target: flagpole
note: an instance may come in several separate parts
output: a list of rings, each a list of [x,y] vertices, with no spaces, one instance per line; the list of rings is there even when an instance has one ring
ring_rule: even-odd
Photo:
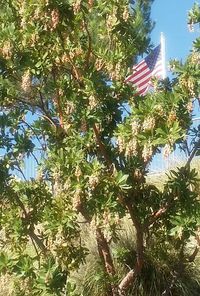
[[[165,38],[163,32],[161,32],[160,41],[161,47],[161,51],[162,67],[162,75],[163,77],[161,78],[165,79],[166,77],[166,68],[165,53]]]

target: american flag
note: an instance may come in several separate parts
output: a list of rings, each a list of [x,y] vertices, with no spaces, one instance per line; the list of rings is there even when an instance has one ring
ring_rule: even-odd
[[[158,45],[148,56],[132,68],[133,72],[132,74],[128,76],[125,80],[127,82],[131,82],[136,89],[138,94],[143,95],[147,92],[151,84],[151,79],[152,77],[163,78],[163,67],[161,51],[161,45]]]

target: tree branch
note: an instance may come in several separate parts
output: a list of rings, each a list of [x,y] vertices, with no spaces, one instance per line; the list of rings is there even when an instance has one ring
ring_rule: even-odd
[[[194,158],[197,151],[200,147],[200,138],[195,144],[191,153],[190,154],[188,159],[185,165],[185,167],[189,167],[193,159]]]
[[[110,168],[112,165],[112,161],[111,161],[109,156],[107,152],[104,144],[101,140],[100,136],[99,131],[95,124],[94,123],[93,128],[96,138],[96,140],[98,144],[102,155],[109,166]]]
[[[45,253],[47,252],[47,248],[46,247],[43,243],[41,239],[35,234],[34,230],[34,226],[33,225],[29,225],[32,226],[28,229],[28,233],[31,239],[33,239],[37,245],[41,250],[44,254]],[[15,195],[15,199],[18,205],[22,210],[24,214],[26,221],[29,221],[29,217],[25,207],[23,203],[20,199],[18,195]]]
[[[115,274],[115,270],[112,257],[111,255],[109,246],[107,241],[105,238],[103,233],[99,227],[96,227],[96,238],[99,255],[101,259],[106,273],[109,277],[113,277]],[[107,286],[107,295],[110,296],[117,296],[119,295],[117,290],[118,290],[116,286],[114,284],[110,283],[108,283]]]
[[[84,14],[83,12],[84,26],[88,36],[88,49],[86,57],[86,64],[85,68],[86,70],[89,66],[89,63],[90,57],[92,50],[92,40],[87,24],[86,19]]]
[[[57,87],[56,90],[56,96],[55,98],[58,109],[59,117],[60,124],[63,129],[64,124],[63,123],[63,113],[61,104],[60,100],[60,96]],[[53,78],[55,86],[56,88],[56,77],[55,68],[52,70],[53,74]]]

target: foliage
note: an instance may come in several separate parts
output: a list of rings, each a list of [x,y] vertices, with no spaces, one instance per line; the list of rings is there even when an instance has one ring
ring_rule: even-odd
[[[149,35],[153,27],[150,17],[150,9],[153,1],[135,1],[131,6],[127,0],[113,1],[69,0],[17,1],[1,1],[0,24],[0,102],[1,106],[0,123],[1,132],[0,145],[3,155],[1,162],[1,201],[0,216],[1,234],[0,273],[13,277],[15,295],[76,295],[76,287],[69,276],[85,262],[88,252],[81,234],[81,224],[86,222],[95,234],[98,254],[103,271],[105,295],[128,295],[129,287],[139,279],[145,268],[145,255],[154,247],[153,240],[164,237],[165,250],[166,254],[170,243],[175,248],[184,266],[189,259],[185,247],[190,237],[195,235],[199,225],[199,199],[195,189],[197,178],[196,172],[190,168],[190,161],[199,148],[199,138],[195,138],[188,163],[183,167],[170,173],[163,190],[147,183],[146,178],[149,165],[155,155],[163,148],[165,157],[173,150],[176,144],[184,145],[186,135],[191,124],[191,99],[199,94],[199,53],[198,44],[184,65],[174,61],[173,68],[177,78],[172,83],[168,80],[155,83],[155,91],[143,97],[138,96],[131,86],[124,83],[124,79],[129,73],[128,67],[139,55],[149,51],[151,47]],[[125,269],[121,282],[115,264],[112,245],[120,238],[120,220],[128,214],[136,234],[136,243],[135,247],[137,258],[129,271]],[[19,180],[11,175],[11,170],[23,171],[24,157],[34,156],[39,165],[37,178],[29,180]],[[130,114],[123,114],[127,103],[130,108]],[[35,155],[36,150],[41,148],[41,154],[38,160]]]

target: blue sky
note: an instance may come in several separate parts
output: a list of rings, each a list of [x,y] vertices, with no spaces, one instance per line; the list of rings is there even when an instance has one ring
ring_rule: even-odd
[[[160,33],[163,32],[165,37],[166,47],[166,61],[168,61],[175,58],[183,61],[188,54],[192,47],[192,42],[196,37],[200,35],[200,31],[196,28],[195,32],[189,32],[187,24],[187,16],[188,12],[192,7],[195,1],[193,0],[155,0],[152,7],[152,20],[156,21],[155,27],[152,33],[152,40],[155,45],[159,44],[160,37]]]
[[[160,41],[160,35],[162,31],[165,37],[166,49],[165,56],[166,54],[166,63],[167,65],[170,59],[176,59],[184,61],[187,56],[192,48],[192,43],[195,38],[200,35],[200,28],[196,27],[194,32],[189,32],[187,22],[187,18],[188,12],[192,7],[195,1],[191,0],[155,0],[152,9],[151,18],[156,22],[155,27],[151,35],[153,44],[156,46]],[[178,165],[179,162],[184,160],[184,154],[180,153],[181,152],[177,150],[166,160],[163,159],[162,154],[158,154],[154,159],[151,165],[150,171],[154,172],[164,170],[169,168],[169,167]],[[199,104],[195,104],[195,118],[200,116]],[[171,77],[169,70],[166,74]],[[195,2],[199,4],[200,0]],[[200,122],[195,122],[196,124]]]

